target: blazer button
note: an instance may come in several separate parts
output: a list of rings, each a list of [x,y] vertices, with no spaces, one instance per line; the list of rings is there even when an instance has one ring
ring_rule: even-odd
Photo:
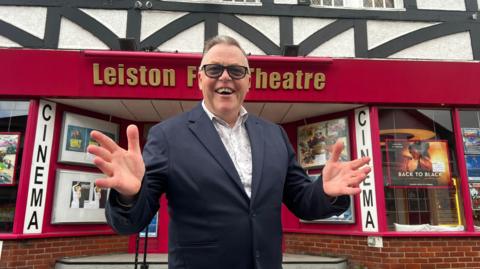
[[[255,256],[257,259],[260,258],[260,251],[257,250],[255,253]]]

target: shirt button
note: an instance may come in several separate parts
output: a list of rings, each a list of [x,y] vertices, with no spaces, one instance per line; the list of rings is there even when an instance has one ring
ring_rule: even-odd
[[[255,252],[255,256],[257,259],[260,258],[260,252],[258,250]]]

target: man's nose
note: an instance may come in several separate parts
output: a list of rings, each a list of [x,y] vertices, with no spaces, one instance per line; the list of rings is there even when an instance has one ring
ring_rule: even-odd
[[[227,69],[225,67],[221,75],[218,79],[219,80],[223,81],[227,81],[232,80],[232,79],[228,73]]]

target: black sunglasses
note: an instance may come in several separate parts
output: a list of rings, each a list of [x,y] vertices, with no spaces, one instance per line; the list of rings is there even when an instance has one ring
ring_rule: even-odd
[[[238,80],[244,78],[248,72],[248,67],[236,65],[232,65],[226,66],[219,64],[206,64],[201,67],[201,68],[207,76],[211,78],[218,79],[223,73],[226,68],[227,72],[232,79]]]

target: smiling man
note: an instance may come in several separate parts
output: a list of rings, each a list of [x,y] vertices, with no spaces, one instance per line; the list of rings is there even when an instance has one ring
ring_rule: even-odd
[[[337,142],[333,147],[331,158],[323,169],[323,179],[311,182],[305,172],[297,163],[294,152],[283,129],[277,125],[248,114],[242,105],[250,86],[250,77],[247,57],[236,40],[225,36],[220,36],[207,41],[198,76],[199,87],[202,91],[204,100],[192,110],[158,124],[151,129],[142,156],[139,145],[138,130],[134,125],[127,127],[128,149],[122,149],[108,137],[96,131],[90,134],[101,146],[90,145],[88,151],[97,156],[93,161],[106,177],[96,181],[97,186],[112,188],[106,209],[108,222],[117,232],[125,234],[138,232],[144,228],[158,210],[160,196],[165,193],[167,197],[170,217],[169,234],[169,269],[187,268],[192,269],[280,269],[282,261],[281,245],[282,241],[281,212],[282,202],[297,216],[303,219],[318,219],[341,213],[349,207],[349,195],[360,193],[359,185],[370,171],[368,157],[348,162],[338,162],[343,145]]]

